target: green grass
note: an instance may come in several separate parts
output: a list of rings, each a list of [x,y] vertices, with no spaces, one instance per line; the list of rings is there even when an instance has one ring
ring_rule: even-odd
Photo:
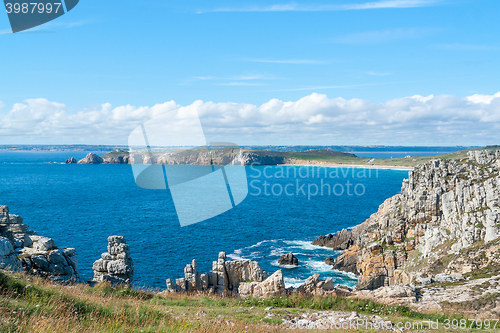
[[[332,310],[349,312],[353,311],[370,316],[375,315],[385,317],[394,322],[411,322],[427,320],[467,319],[457,314],[419,313],[404,306],[384,305],[373,301],[336,297],[305,297],[297,295],[264,299],[250,298],[227,298],[211,295],[195,295],[159,293],[129,288],[119,288],[104,284],[91,287],[82,284],[65,286],[54,284],[36,277],[30,277],[23,274],[11,274],[0,271],[0,332],[190,332],[282,332],[282,318],[324,310]],[[265,308],[273,305],[273,317],[268,317]]]

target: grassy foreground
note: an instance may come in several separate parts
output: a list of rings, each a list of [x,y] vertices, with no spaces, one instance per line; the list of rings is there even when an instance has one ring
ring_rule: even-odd
[[[36,277],[28,277],[23,274],[12,274],[0,271],[0,288],[2,295],[0,299],[0,332],[280,332],[286,330],[282,325],[282,318],[289,319],[305,313],[313,313],[321,310],[354,311],[371,316],[375,314],[395,322],[413,322],[419,320],[443,320],[447,318],[462,318],[440,314],[423,314],[411,311],[407,307],[381,305],[371,301],[329,297],[316,298],[292,297],[280,297],[268,299],[253,299],[225,298],[217,296],[166,294],[135,290],[128,288],[116,288],[103,284],[92,287],[81,284],[64,286],[54,284]],[[273,313],[274,317],[265,317],[269,312]],[[269,306],[274,306],[272,310],[264,310]],[[472,330],[456,330],[462,332]]]

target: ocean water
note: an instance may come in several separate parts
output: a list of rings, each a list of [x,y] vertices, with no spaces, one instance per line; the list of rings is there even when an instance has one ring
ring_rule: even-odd
[[[9,206],[11,214],[21,215],[28,226],[40,235],[54,238],[58,247],[76,247],[81,277],[92,279],[92,264],[106,249],[108,235],[124,235],[130,247],[135,269],[134,285],[164,289],[166,278],[182,278],[184,265],[197,258],[199,271],[208,271],[220,251],[225,251],[230,259],[246,258],[258,261],[265,270],[271,273],[278,269],[283,269],[286,286],[299,285],[310,275],[318,272],[324,277],[333,277],[336,283],[354,286],[356,279],[355,275],[334,271],[324,263],[325,258],[338,256],[337,251],[310,245],[317,236],[357,225],[370,216],[385,199],[400,192],[402,180],[408,176],[408,170],[388,170],[286,166],[262,167],[246,167],[250,193],[241,204],[217,217],[185,227],[180,227],[170,192],[141,189],[135,185],[131,167],[127,165],[64,165],[64,160],[69,157],[83,158],[88,152],[12,152],[0,151],[0,204]],[[280,255],[291,251],[299,258],[299,267],[281,267],[276,263]]]

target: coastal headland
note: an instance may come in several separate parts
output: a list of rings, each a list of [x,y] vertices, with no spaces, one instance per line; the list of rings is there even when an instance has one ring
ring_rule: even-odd
[[[335,258],[325,258],[334,269],[356,274],[359,278],[355,288],[334,284],[331,279],[322,279],[319,274],[312,275],[299,288],[285,288],[282,271],[264,272],[258,262],[250,260],[228,260],[222,251],[209,272],[198,272],[196,259],[187,264],[182,278],[166,276],[165,291],[142,291],[131,287],[132,265],[125,239],[119,236],[109,237],[108,251],[94,264],[95,276],[108,278],[95,280],[90,286],[79,278],[76,264],[78,249],[58,249],[53,239],[38,236],[25,225],[19,216],[10,214],[7,207],[0,206],[2,252],[1,257],[0,285],[4,294],[0,314],[3,327],[31,326],[40,331],[99,331],[118,327],[124,331],[142,328],[148,331],[161,326],[164,330],[224,332],[246,330],[257,332],[271,332],[294,328],[317,329],[317,323],[332,325],[333,330],[342,331],[344,321],[351,330],[431,331],[436,326],[446,330],[446,324],[468,322],[472,328],[487,327],[493,329],[500,318],[500,206],[500,150],[472,150],[451,154],[447,158],[429,157],[409,171],[409,177],[403,182],[401,193],[387,199],[371,217],[355,227],[319,237],[312,244],[343,251]],[[238,156],[245,163],[258,156],[271,162],[283,156],[262,156],[253,152],[229,151],[216,156],[222,164],[227,156]],[[126,152],[114,152],[102,156],[87,156],[82,163],[112,161],[125,163]],[[207,162],[206,151],[183,157],[182,161]],[[290,165],[319,165],[322,160],[303,164],[288,155]],[[328,158],[357,159],[352,156],[339,155]],[[340,166],[330,160],[328,165]]]

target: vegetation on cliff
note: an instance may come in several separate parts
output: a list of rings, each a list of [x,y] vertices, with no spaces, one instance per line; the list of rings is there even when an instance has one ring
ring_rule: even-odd
[[[70,285],[59,285],[37,277],[0,271],[0,287],[2,294],[0,301],[0,331],[5,332],[278,332],[289,327],[291,320],[298,317],[302,318],[315,317],[314,313],[330,313],[335,316],[344,313],[355,318],[380,318],[387,321],[405,323],[423,320],[466,319],[456,315],[419,313],[402,306],[390,305],[382,305],[370,300],[329,297],[302,297],[298,296],[263,299],[247,298],[228,298],[198,294],[159,293],[128,288],[114,287],[104,283],[91,287],[82,284]],[[356,330],[343,330],[343,332],[353,332]]]

